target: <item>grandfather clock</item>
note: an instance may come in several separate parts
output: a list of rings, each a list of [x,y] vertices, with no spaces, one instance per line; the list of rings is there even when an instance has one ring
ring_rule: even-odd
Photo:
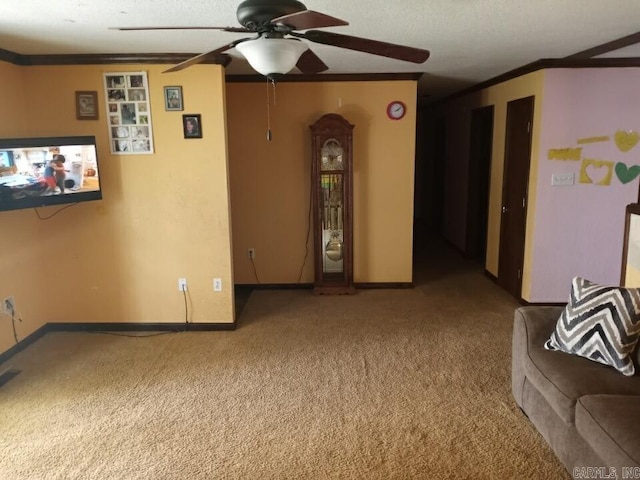
[[[312,136],[312,178],[314,238],[314,263],[315,269],[314,292],[318,294],[350,294],[355,292],[353,281],[353,234],[352,195],[352,132],[354,127],[341,116],[337,114],[326,114],[310,127]]]

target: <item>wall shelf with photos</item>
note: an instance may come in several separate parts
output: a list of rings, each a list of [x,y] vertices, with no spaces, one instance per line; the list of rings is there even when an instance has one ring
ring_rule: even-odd
[[[111,153],[120,155],[135,154],[148,154],[153,153],[153,138],[148,83],[146,72],[123,72],[119,73],[104,73],[104,82],[107,117]]]

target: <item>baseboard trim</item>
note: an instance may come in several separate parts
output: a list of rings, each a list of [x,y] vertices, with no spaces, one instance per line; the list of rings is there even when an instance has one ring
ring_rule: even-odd
[[[250,288],[260,290],[276,290],[281,289],[285,290],[298,289],[312,289],[314,284],[308,283],[279,283],[265,284],[261,283],[259,284],[235,284],[234,287],[245,288]]]
[[[36,341],[50,331],[49,324],[46,324],[41,327],[32,333],[4,352],[0,354],[0,364],[5,362],[16,354],[25,349]]]
[[[15,377],[21,373],[20,370],[10,368],[0,372],[0,387],[7,383]]]
[[[190,331],[205,331],[232,330],[236,330],[236,323],[181,323],[158,323],[110,322],[104,322],[100,323],[48,323],[49,331],[75,332],[82,331],[92,332],[99,331],[142,331],[146,332],[151,331],[173,331],[177,332]]]
[[[530,302],[525,300],[521,297],[515,299],[523,306],[559,306],[564,307],[568,303],[556,302]],[[485,269],[484,272],[485,276],[498,285],[498,278]]]
[[[358,282],[353,284],[356,289],[410,289],[414,287],[413,282]],[[314,285],[310,283],[306,283],[302,284],[236,284],[235,287],[268,290],[281,289],[285,290],[298,289],[313,289]]]
[[[142,332],[155,331],[179,332],[192,331],[198,332],[205,331],[233,331],[238,327],[235,321],[232,323],[189,323],[188,325],[184,323],[133,323],[129,322],[123,323],[114,322],[90,323],[75,323],[55,322],[46,324],[14,345],[4,352],[0,354],[0,364],[4,363],[16,354],[25,349],[47,333],[52,332],[98,332],[102,331],[107,332],[128,331],[126,332],[138,331]]]
[[[413,282],[358,282],[353,285],[358,289],[409,289],[414,288]]]
[[[494,275],[487,270],[485,268],[484,272],[485,276],[486,276],[495,283],[497,283],[497,276]]]
[[[567,303],[568,302],[530,302],[521,298],[520,301],[523,305],[524,306],[547,306],[562,307],[566,307]]]

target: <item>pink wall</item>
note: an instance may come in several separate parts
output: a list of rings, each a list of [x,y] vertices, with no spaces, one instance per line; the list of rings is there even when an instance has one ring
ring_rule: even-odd
[[[570,282],[574,276],[582,276],[593,281],[610,284],[619,284],[622,249],[625,206],[638,200],[638,177],[623,185],[614,172],[609,186],[579,183],[582,161],[548,160],[548,150],[583,146],[581,158],[604,160],[629,166],[640,165],[640,143],[626,152],[620,151],[613,138],[618,130],[640,132],[640,68],[604,68],[600,69],[549,69],[545,77],[540,143],[532,262],[530,302],[564,302],[568,298]],[[575,184],[570,186],[551,186],[552,174],[575,173]],[[577,139],[609,135],[609,141],[577,145]],[[599,176],[602,169],[593,170],[590,166],[589,172]]]

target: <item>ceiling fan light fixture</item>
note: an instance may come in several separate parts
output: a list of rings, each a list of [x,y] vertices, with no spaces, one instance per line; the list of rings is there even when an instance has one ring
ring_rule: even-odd
[[[298,61],[300,57],[308,48],[307,44],[301,41],[292,39],[272,38],[259,37],[258,39],[245,41],[237,45],[236,48],[247,60],[254,70],[267,77],[276,74],[285,74],[292,70]]]

